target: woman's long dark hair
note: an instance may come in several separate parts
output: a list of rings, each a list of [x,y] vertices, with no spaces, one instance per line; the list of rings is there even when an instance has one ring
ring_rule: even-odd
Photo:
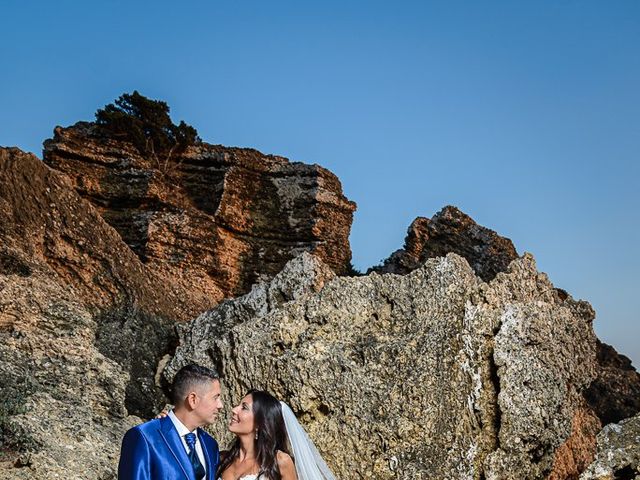
[[[260,467],[259,476],[263,475],[270,480],[281,480],[281,476],[277,462],[277,451],[279,450],[290,455],[287,438],[287,434],[280,402],[270,394],[264,391],[250,390],[246,395],[251,395],[254,418],[258,431],[258,437],[256,441],[256,460]],[[240,454],[240,439],[236,438],[231,447],[222,460],[218,469],[218,476],[226,470]]]

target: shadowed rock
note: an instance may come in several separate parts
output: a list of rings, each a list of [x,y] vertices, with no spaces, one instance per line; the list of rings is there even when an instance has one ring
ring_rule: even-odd
[[[627,357],[618,353],[613,347],[597,340],[597,354],[599,366],[598,375],[584,395],[592,409],[596,412],[603,424],[616,423],[623,419],[630,417],[640,411],[640,376]]]
[[[343,196],[340,182],[335,175],[320,166],[292,163],[282,157],[262,154],[254,149],[229,148],[202,143],[191,147],[179,157],[165,163],[141,156],[132,144],[98,135],[94,124],[79,123],[69,128],[56,127],[53,138],[45,142],[44,160],[48,165],[69,175],[77,192],[94,205],[105,219],[149,268],[161,272],[186,288],[216,301],[246,293],[254,283],[272,278],[292,258],[304,251],[314,253],[338,274],[346,273],[350,263],[351,253],[348,239],[355,205]]]
[[[444,256],[449,253],[455,253],[465,258],[479,277],[486,281],[493,279],[497,273],[505,271],[511,261],[518,256],[511,240],[500,236],[494,231],[479,225],[470,217],[453,206],[447,206],[431,218],[417,217],[408,229],[404,248],[395,252],[379,266],[369,269],[380,273],[391,273],[406,274],[421,266],[427,259]]]
[[[66,478],[113,478],[121,439],[125,429],[141,420],[126,416],[131,413],[150,415],[164,400],[164,395],[153,380],[159,359],[174,348],[173,319],[185,319],[208,305],[171,284],[169,280],[149,270],[89,203],[79,197],[66,176],[49,168],[34,156],[15,149],[0,148],[0,458],[0,477],[37,479]]]

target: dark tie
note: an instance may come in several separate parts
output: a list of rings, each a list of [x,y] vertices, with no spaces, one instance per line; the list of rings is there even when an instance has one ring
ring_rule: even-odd
[[[205,475],[205,470],[199,459],[195,448],[196,442],[196,433],[189,433],[184,436],[189,449],[188,456],[194,470],[195,476],[197,480],[201,480]]]

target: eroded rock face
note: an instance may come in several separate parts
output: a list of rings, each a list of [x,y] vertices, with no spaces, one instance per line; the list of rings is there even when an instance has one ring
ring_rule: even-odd
[[[93,124],[79,123],[69,128],[56,128],[54,138],[45,142],[44,159],[48,165],[69,175],[78,193],[93,204],[147,266],[164,274],[183,287],[217,301],[247,292],[255,282],[272,278],[289,260],[304,251],[314,253],[339,274],[345,273],[350,263],[351,253],[348,240],[355,204],[344,197],[339,180],[329,171],[317,165],[293,163],[282,157],[262,154],[255,150],[200,144],[189,148],[181,157],[166,163],[142,157],[131,144],[98,136]]]
[[[395,252],[379,267],[373,267],[370,271],[406,274],[420,267],[426,259],[443,256],[449,253],[455,253],[464,257],[483,280],[490,281],[500,272],[504,272],[517,254],[512,242],[493,231],[477,224],[468,216],[454,207],[448,205],[430,219],[419,217],[409,227],[404,248]],[[618,421],[631,416],[640,411],[640,376],[627,357],[619,353],[612,347],[597,340],[597,376],[584,394],[586,402],[584,413],[574,420],[577,438],[581,436],[580,432],[588,432],[584,440],[587,444],[585,451],[593,451],[586,438],[593,438],[593,432],[598,430],[599,426]],[[563,478],[561,472],[570,466],[572,471],[582,471],[586,461],[590,461],[589,454],[571,458],[566,455],[559,455],[552,478]],[[556,294],[560,300],[567,299],[567,292],[558,288]],[[570,444],[578,446],[575,438]]]
[[[640,376],[627,357],[618,353],[613,347],[597,340],[599,369],[597,377],[585,394],[586,399],[591,407],[598,415],[603,425],[611,423],[616,423],[635,414],[640,411]]]
[[[640,478],[640,414],[624,420],[617,424],[609,424],[597,435],[597,455],[595,460],[581,476],[579,480],[632,480]]]
[[[36,265],[32,276],[13,278],[0,273],[0,324],[0,437],[0,479],[48,480],[53,478],[84,479],[115,479],[121,439],[127,429],[141,421],[127,413],[127,393],[130,377],[126,369],[102,352],[94,342],[99,327],[93,311],[80,303],[73,288],[65,287],[54,273]]]
[[[127,415],[134,413],[149,415],[164,401],[164,395],[153,380],[159,359],[174,347],[174,319],[186,319],[214,302],[202,303],[145,266],[90,204],[79,197],[65,176],[49,168],[34,156],[15,149],[0,149],[0,474],[2,478],[50,479],[55,478],[113,478],[121,439],[125,429],[141,420]]]
[[[342,215],[350,215],[351,207],[324,173],[289,182],[290,163],[251,151],[205,146],[190,150],[177,169],[178,186],[169,183],[170,174],[150,167],[120,144],[84,136],[83,125],[58,132],[60,142],[48,145],[50,161],[79,169],[71,178],[16,149],[0,149],[0,477],[12,479],[89,478],[114,479],[120,441],[127,428],[153,415],[165,400],[156,377],[178,341],[180,345],[163,372],[169,380],[181,365],[193,361],[214,366],[223,374],[225,404],[229,407],[251,387],[265,388],[290,403],[339,478],[574,479],[593,461],[602,411],[584,401],[584,392],[600,374],[590,306],[553,287],[529,254],[499,268],[499,262],[473,263],[447,251],[402,275],[372,273],[358,278],[335,277],[336,268],[318,259],[343,244],[340,231],[334,240],[321,240],[333,227],[334,203],[346,202]],[[284,239],[273,235],[273,257],[251,233],[289,228],[293,238],[308,227],[288,217],[271,226],[270,214],[251,214],[276,207],[284,211],[329,209],[316,219],[308,240],[295,240],[288,254],[303,252],[273,276]],[[254,286],[246,295],[217,304],[218,300],[248,279],[264,277],[272,280]],[[187,187],[221,168],[223,189],[218,199],[210,189],[214,180]],[[628,371],[621,357],[603,356],[600,347],[599,363],[611,366],[613,372]],[[628,390],[609,382],[598,406],[617,390],[633,394],[626,377],[616,377]],[[222,420],[213,430],[224,446],[230,439]],[[279,194],[260,201],[267,177]],[[619,461],[613,475],[626,474],[633,464]],[[220,263],[214,275],[202,267],[214,258]],[[250,274],[238,265],[268,265]],[[209,310],[179,327],[176,338],[173,321],[181,322]],[[218,243],[206,251],[210,231]],[[90,175],[91,168],[101,169],[102,176]],[[129,197],[135,205],[118,203]],[[202,173],[188,177],[188,169]]]
[[[325,279],[323,289],[308,287],[305,294],[276,296],[280,301],[269,300],[280,287],[265,285],[246,296],[230,301],[180,328],[180,344],[166,371],[169,379],[180,366],[193,360],[220,368],[223,376],[227,406],[237,402],[249,387],[265,388],[287,401],[300,418],[338,478],[382,478],[538,479],[559,469],[556,454],[563,447],[565,456],[585,457],[571,440],[576,435],[575,420],[585,408],[581,394],[596,375],[595,340],[591,325],[594,313],[588,304],[560,298],[544,274],[538,273],[530,255],[514,261],[507,272],[499,274],[490,284],[481,281],[462,257],[452,254],[432,260],[405,276],[372,274],[364,277]],[[321,268],[308,260],[298,262],[312,279]],[[223,424],[214,427],[221,439],[229,439]],[[578,428],[580,435],[591,430]],[[319,284],[306,279],[310,286]]]
[[[189,363],[197,363],[210,366],[212,358],[210,352],[211,338],[223,337],[235,326],[255,318],[262,317],[291,301],[307,297],[310,293],[319,291],[335,274],[330,268],[310,254],[304,253],[288,262],[284,269],[269,282],[255,285],[249,293],[237,299],[225,301],[216,309],[205,312],[191,322],[177,326],[183,340],[178,354],[166,367],[162,373],[170,380],[180,368]],[[225,368],[218,357],[218,363],[212,366],[220,373]]]
[[[427,259],[444,256],[448,253],[455,253],[465,258],[479,277],[486,281],[493,279],[497,273],[505,271],[512,260],[518,256],[512,241],[500,236],[494,231],[479,225],[470,217],[453,206],[447,206],[430,219],[423,217],[416,218],[410,226],[406,235],[404,248],[395,252],[379,266],[371,269],[380,273],[391,273],[406,274],[421,266]]]

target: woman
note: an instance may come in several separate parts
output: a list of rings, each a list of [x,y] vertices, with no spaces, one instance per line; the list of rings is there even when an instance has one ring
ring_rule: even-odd
[[[228,429],[237,437],[229,450],[223,454],[218,473],[220,480],[335,480],[325,463],[287,405],[279,401],[267,392],[251,390],[233,410]],[[292,455],[296,458],[295,464]]]
[[[237,436],[230,449],[224,453],[218,470],[221,480],[234,480],[238,479],[247,480],[259,479],[278,480],[297,480],[293,461],[288,451],[286,430],[279,401],[266,392],[251,390],[242,400],[239,405],[233,408],[228,429]]]

